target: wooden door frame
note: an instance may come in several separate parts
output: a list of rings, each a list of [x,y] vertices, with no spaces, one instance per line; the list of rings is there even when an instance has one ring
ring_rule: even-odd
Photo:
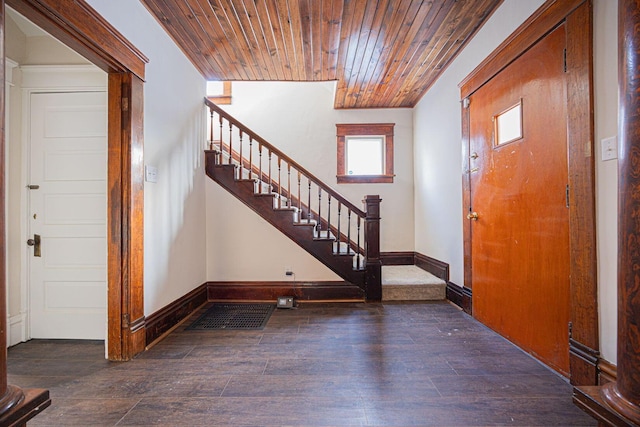
[[[471,192],[469,174],[470,122],[468,104],[465,100],[543,37],[559,25],[565,23],[567,38],[566,67],[568,128],[567,132],[570,197],[569,215],[570,231],[570,326],[568,332],[570,352],[570,370],[571,382],[576,385],[597,385],[597,370],[599,350],[596,267],[595,179],[593,101],[593,37],[591,0],[548,0],[460,83],[462,106],[463,174],[463,205],[465,218],[470,209]],[[471,225],[469,220],[463,220],[465,286],[472,290],[471,259]]]
[[[0,0],[0,6],[8,5],[108,73],[108,174],[107,181],[108,203],[107,223],[108,327],[108,342],[107,355],[110,360],[128,360],[145,349],[143,291],[143,219],[143,179],[144,175],[143,152],[143,83],[145,68],[148,59],[91,7],[83,0]],[[0,174],[4,174],[4,164],[1,164]],[[0,50],[4,52],[4,38]]]

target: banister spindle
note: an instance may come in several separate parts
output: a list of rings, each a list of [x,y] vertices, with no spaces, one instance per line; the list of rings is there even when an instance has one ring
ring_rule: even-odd
[[[239,142],[240,146],[239,153],[240,173],[240,179],[244,178],[244,169],[243,148],[243,132],[240,128],[239,131]]]
[[[331,193],[328,193],[328,202],[327,221],[327,227],[328,235],[331,230]],[[339,235],[338,238],[337,240],[339,241]]]
[[[309,222],[312,218],[311,201],[311,181],[309,177],[308,179],[308,203],[307,207],[308,213],[307,217]]]
[[[319,185],[318,190],[318,222],[316,226],[319,234],[321,231],[321,225],[322,217],[321,213],[322,193],[322,189]]]
[[[232,164],[232,155],[233,151],[232,142],[232,134],[233,126],[230,120],[229,122],[229,164]]]
[[[281,175],[281,159],[278,155],[277,163],[278,171],[278,208],[281,209],[282,207],[281,201],[282,199]]]
[[[349,253],[349,249],[351,245],[351,210],[349,207],[348,212],[348,217],[347,221],[348,225],[347,232],[347,253]]]
[[[263,151],[261,142],[258,144],[259,150],[259,180],[258,184],[259,188],[258,193],[262,193],[263,176],[262,169],[262,155],[263,157],[262,151]]]
[[[357,220],[357,234],[356,255],[356,269],[359,270],[360,268],[360,235],[361,219],[360,215],[358,215]]]
[[[291,165],[288,161],[287,164],[287,175],[288,173],[287,181],[288,179],[287,188],[287,207],[290,208],[292,207],[291,198],[292,200],[291,187]]]
[[[298,221],[300,222],[302,218],[302,214],[301,193],[301,174],[299,170],[297,172],[297,184],[298,210]]]
[[[338,226],[337,230],[338,240],[338,254],[342,253],[341,252],[340,241],[342,237],[341,236],[341,212],[342,204],[340,200],[338,200],[338,204],[337,208],[338,214]]]
[[[223,119],[222,115],[219,114],[219,121],[220,139],[219,143],[220,147],[219,158],[219,164],[223,164]]]
[[[211,108],[209,108],[210,112],[210,127],[209,132],[210,136],[209,143],[209,150],[213,150],[214,148],[214,110]]]
[[[249,179],[252,179],[253,163],[253,150],[252,148],[253,144],[253,140],[251,136],[249,136]]]
[[[272,175],[272,154],[271,149],[268,149],[268,169],[269,187],[268,192],[272,194],[272,182],[273,184]]]

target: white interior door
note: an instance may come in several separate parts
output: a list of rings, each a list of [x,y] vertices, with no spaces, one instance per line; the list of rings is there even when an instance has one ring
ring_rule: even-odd
[[[107,199],[106,192],[107,162],[107,97],[105,92],[70,92],[66,93],[32,93],[30,101],[30,143],[29,238],[36,240],[29,250],[30,338],[104,339],[106,334],[107,273],[106,224]],[[37,236],[40,236],[40,257],[36,256]]]

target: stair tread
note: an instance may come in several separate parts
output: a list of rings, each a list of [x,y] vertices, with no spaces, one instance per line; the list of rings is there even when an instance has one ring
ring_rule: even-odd
[[[406,266],[382,266],[382,301],[437,301],[446,299],[446,286],[445,281],[413,265]]]
[[[397,266],[382,266],[382,285],[385,286],[408,286],[406,287],[424,285],[445,286],[446,284],[443,280],[424,270],[414,265],[401,265]]]

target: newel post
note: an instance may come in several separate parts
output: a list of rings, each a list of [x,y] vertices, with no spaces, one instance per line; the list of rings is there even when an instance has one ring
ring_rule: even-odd
[[[619,414],[636,424],[640,425],[640,301],[638,297],[640,291],[640,222],[637,217],[640,207],[640,71],[637,64],[640,59],[640,34],[638,30],[638,21],[640,17],[640,6],[636,0],[619,0],[619,7],[619,139],[620,155],[618,163],[619,196],[618,203],[619,212],[618,267],[618,297],[617,382],[605,384],[601,392],[605,402]]]
[[[382,199],[377,195],[367,195],[363,201],[366,206],[365,231],[365,253],[366,259],[365,286],[366,300],[369,302],[381,301],[382,297],[381,276],[380,240],[380,203]]]

